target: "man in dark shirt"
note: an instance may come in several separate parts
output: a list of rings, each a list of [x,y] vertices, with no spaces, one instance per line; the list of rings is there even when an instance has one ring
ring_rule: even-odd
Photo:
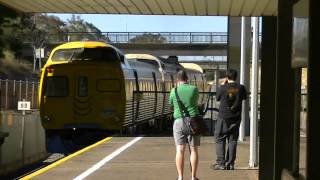
[[[211,166],[211,168],[217,170],[221,170],[225,169],[232,170],[234,169],[234,163],[236,158],[236,154],[237,142],[239,134],[239,128],[241,120],[242,102],[244,100],[247,98],[247,93],[245,87],[236,82],[237,76],[237,71],[231,69],[227,71],[225,80],[217,91],[216,100],[220,102],[219,110],[218,119],[216,123],[215,133],[216,147],[216,154],[217,156],[216,163]],[[228,149],[225,154],[225,145],[227,140],[228,142]]]

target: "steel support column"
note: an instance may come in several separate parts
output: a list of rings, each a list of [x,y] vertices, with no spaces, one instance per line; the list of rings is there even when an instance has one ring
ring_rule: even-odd
[[[274,106],[275,104],[276,74],[274,71],[276,64],[276,45],[277,21],[276,17],[262,17],[262,44],[261,48],[262,52],[261,57],[262,57],[261,64],[261,83],[260,106],[260,114],[259,137],[259,180],[270,180],[274,175],[274,165],[275,161],[274,157],[275,137],[274,139],[275,127],[275,110]]]
[[[275,157],[274,164],[275,172],[273,180],[277,180],[280,179],[283,170],[286,169],[290,172],[292,172],[293,162],[293,152],[294,120],[294,115],[295,105],[294,101],[295,89],[295,82],[294,84],[295,76],[295,71],[291,67],[291,55],[292,51],[291,47],[292,41],[292,18],[293,0],[282,0],[278,2],[278,10],[277,33],[277,54],[275,71],[276,75],[275,114]]]
[[[257,123],[258,97],[258,70],[259,52],[258,54],[259,48],[259,19],[258,17],[254,17],[253,24],[253,36],[252,53],[251,84],[251,99],[250,104],[251,102],[250,121],[250,150],[249,167],[254,167],[258,165],[257,148]]]
[[[319,144],[320,130],[319,131],[320,123],[320,113],[319,109],[320,105],[320,75],[319,71],[320,63],[319,43],[320,39],[320,34],[319,36],[320,29],[318,25],[319,21],[319,10],[320,6],[318,0],[310,0],[309,16],[309,52],[308,75],[308,105],[307,109],[308,113],[307,122],[307,171],[306,169],[307,180],[319,179],[320,175],[319,165],[320,161],[320,155],[319,157],[320,148]]]
[[[241,20],[241,53],[240,72],[240,84],[247,85],[247,74],[250,73],[246,70],[248,70],[247,65],[247,56],[246,50],[247,52],[247,46],[246,48],[247,43],[246,41],[247,39],[246,34],[247,36],[246,30],[247,25],[246,21],[248,21],[248,17],[242,17]],[[239,132],[239,141],[244,141],[245,133],[245,122],[247,118],[246,114],[248,110],[248,107],[246,101],[244,101],[243,100],[242,105],[241,122]]]

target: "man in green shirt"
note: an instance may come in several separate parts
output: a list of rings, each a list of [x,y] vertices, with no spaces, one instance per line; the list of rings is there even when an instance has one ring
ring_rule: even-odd
[[[183,179],[184,161],[184,154],[187,142],[191,151],[190,155],[190,159],[192,170],[191,175],[192,173],[192,180],[199,180],[196,176],[198,164],[198,146],[200,146],[200,136],[191,135],[187,132],[190,131],[187,126],[182,117],[182,112],[180,111],[175,92],[175,89],[172,89],[170,93],[170,98],[169,100],[174,109],[174,117],[173,134],[176,146],[176,165],[179,177],[176,179],[181,180]],[[193,117],[199,115],[198,104],[198,99],[199,95],[198,88],[195,86],[188,84],[188,78],[187,74],[184,70],[180,70],[177,75],[177,85],[178,83],[177,92],[179,97],[189,113],[190,116]]]

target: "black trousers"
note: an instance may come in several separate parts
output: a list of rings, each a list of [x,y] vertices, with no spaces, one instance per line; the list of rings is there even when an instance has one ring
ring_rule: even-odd
[[[218,118],[215,129],[216,152],[217,160],[216,158],[216,163],[220,165],[234,165],[234,162],[236,158],[237,143],[239,135],[239,128],[241,120],[241,117],[237,117],[235,118],[228,118],[226,119],[222,118]],[[228,151],[226,152],[225,148],[227,142]]]

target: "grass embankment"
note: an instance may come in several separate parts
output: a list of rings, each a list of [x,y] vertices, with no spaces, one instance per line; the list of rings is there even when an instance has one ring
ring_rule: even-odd
[[[20,59],[16,59],[12,53],[8,51],[5,51],[4,53],[5,57],[4,58],[0,58],[0,79],[22,80],[33,80],[38,78],[39,77],[38,72],[34,73],[32,68],[32,64],[26,60]]]

